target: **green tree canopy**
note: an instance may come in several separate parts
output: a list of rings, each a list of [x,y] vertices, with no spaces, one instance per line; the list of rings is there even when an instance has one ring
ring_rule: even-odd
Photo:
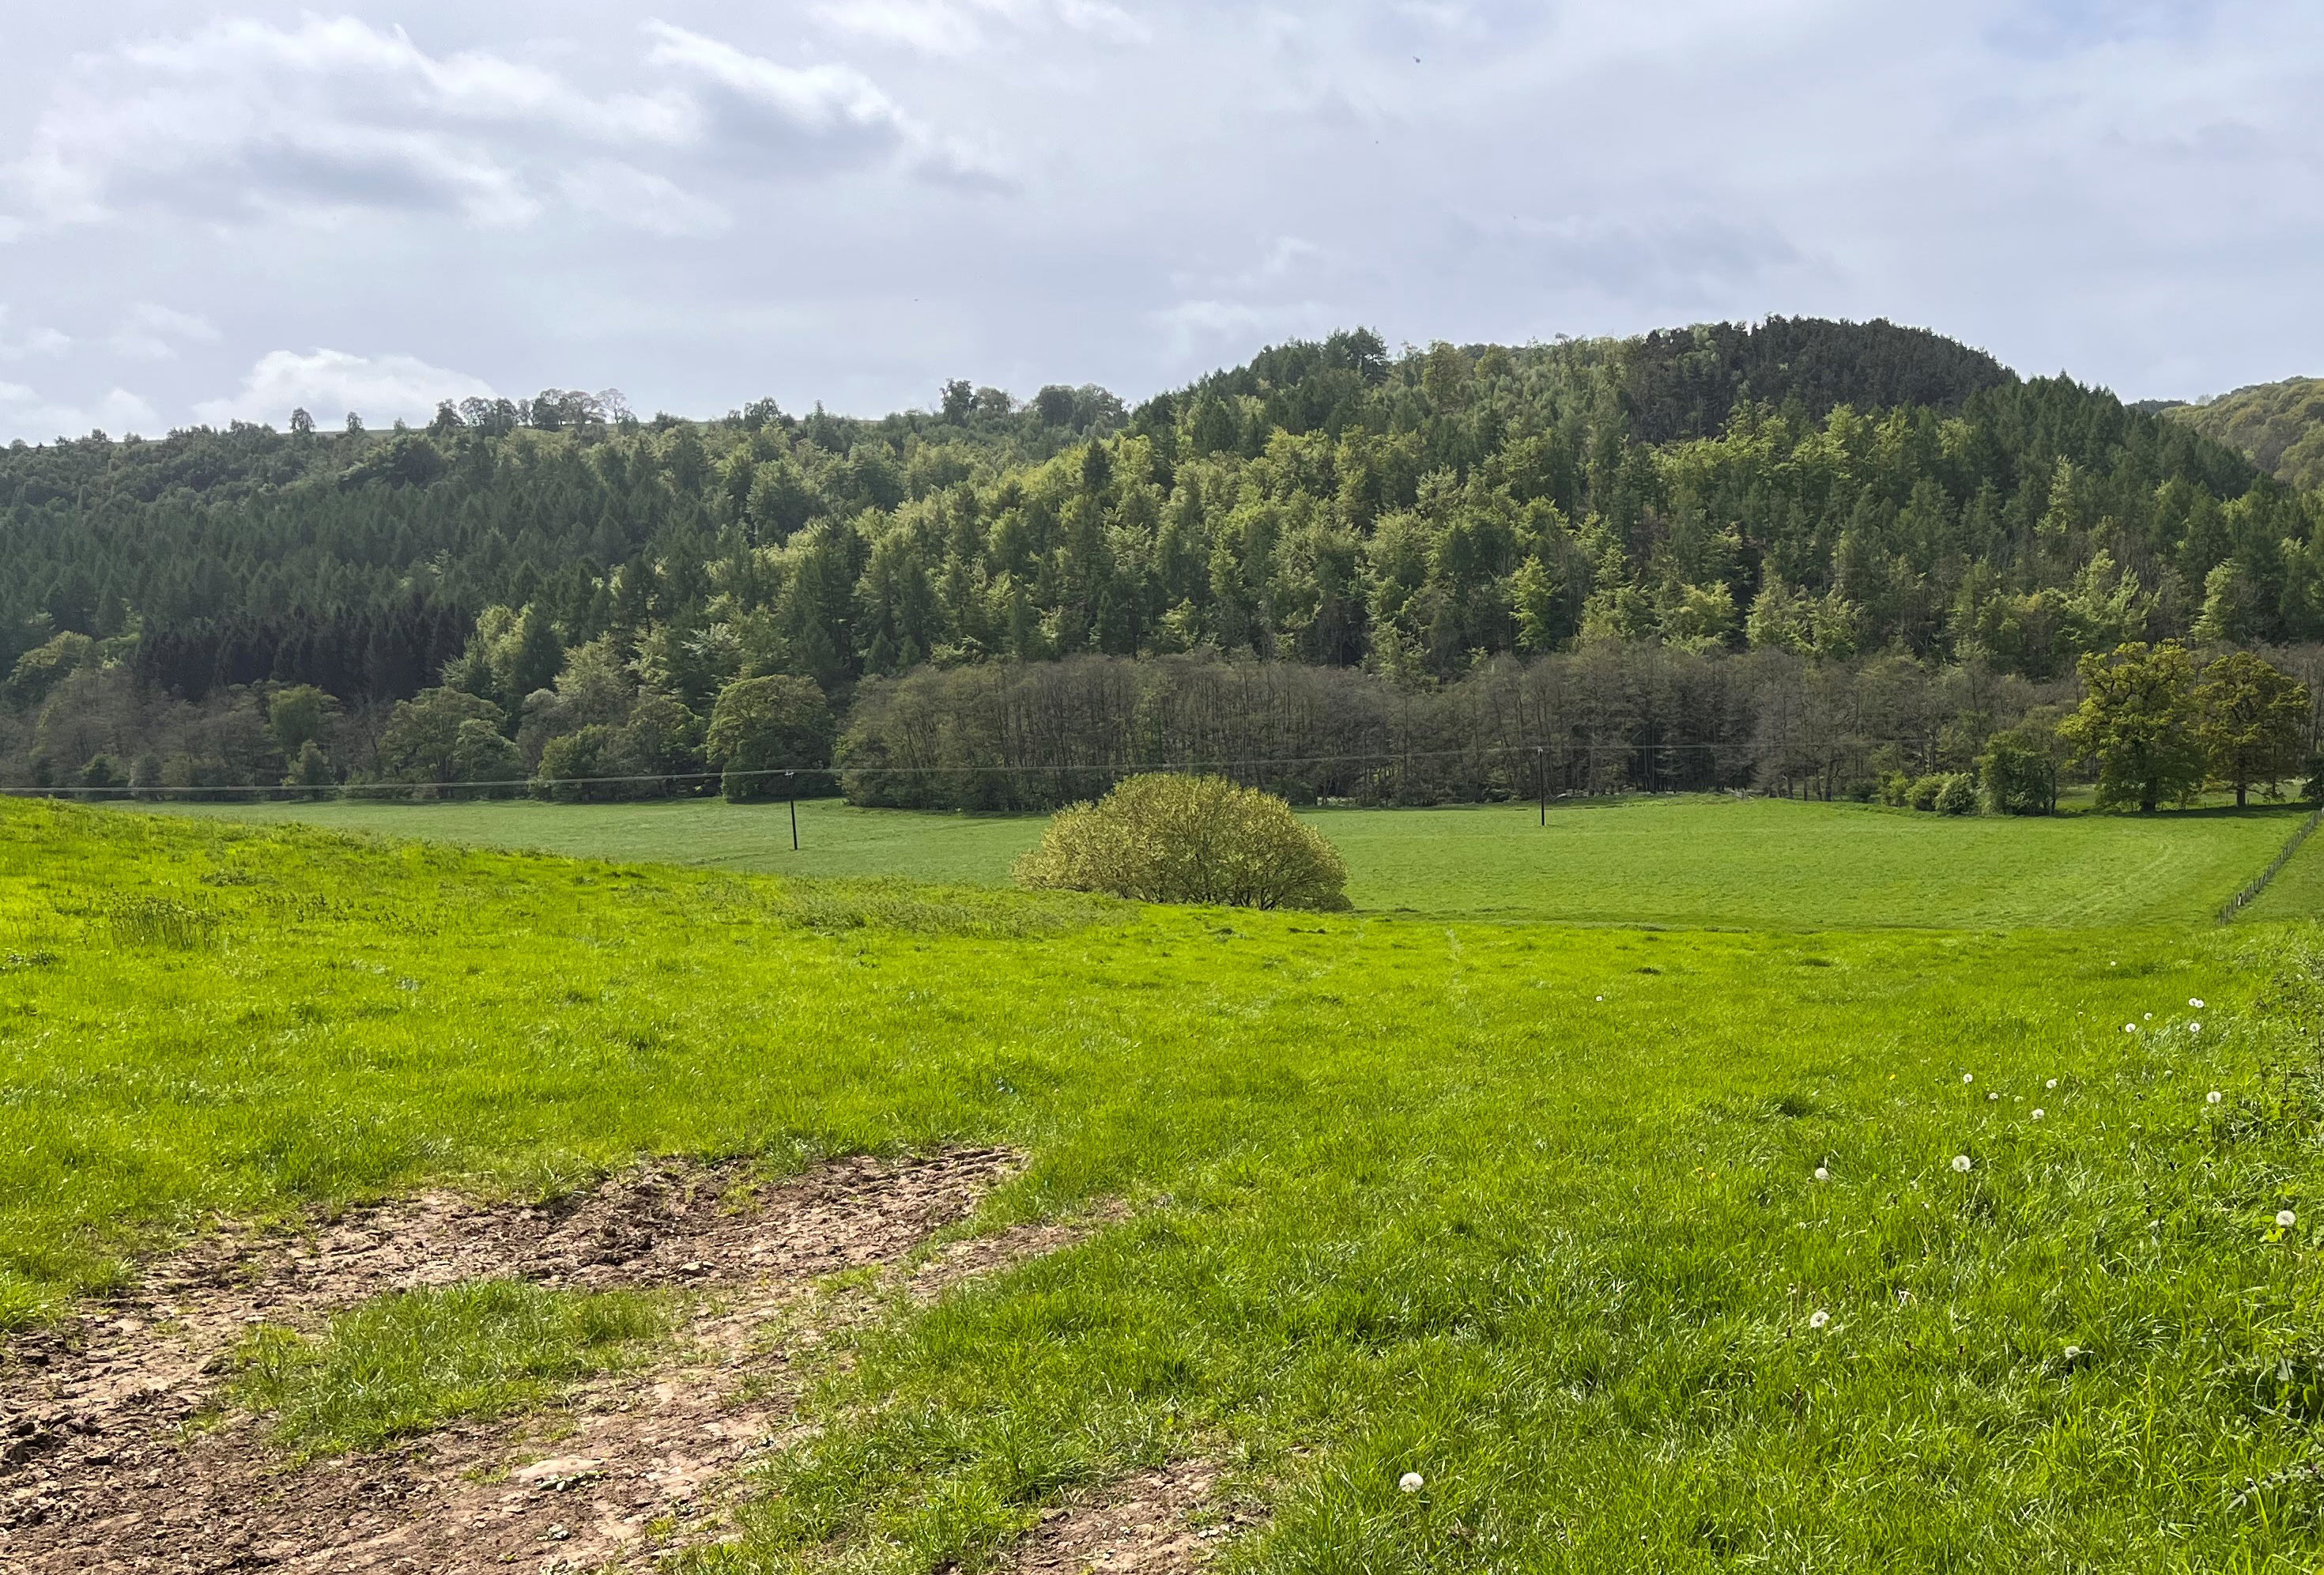
[[[2299,771],[2310,718],[2310,695],[2307,687],[2252,653],[2236,651],[2210,663],[2195,691],[2202,746],[2208,755],[2212,778],[2234,788],[2238,808],[2246,805],[2249,787],[2256,782],[2272,785]]]
[[[784,786],[781,776],[755,774],[817,770],[829,765],[836,722],[821,689],[809,680],[785,674],[738,680],[720,692],[705,737],[709,761],[723,773],[722,792],[731,801],[781,795]]]
[[[432,689],[396,706],[379,746],[382,772],[389,780],[420,783],[446,783],[460,781],[486,780],[461,769],[479,764],[487,746],[468,728],[472,723],[496,737],[505,718],[502,709],[492,702],[452,688]]]
[[[2181,800],[2198,791],[2207,778],[2208,758],[2200,733],[2193,657],[2181,644],[2168,641],[2155,647],[2141,643],[2124,644],[2109,654],[2085,654],[2079,664],[2086,696],[2080,709],[2062,723],[2060,730],[2083,760],[2098,766],[2098,801],[2102,807],[2135,803],[2143,811],[2153,811],[2163,800]]]

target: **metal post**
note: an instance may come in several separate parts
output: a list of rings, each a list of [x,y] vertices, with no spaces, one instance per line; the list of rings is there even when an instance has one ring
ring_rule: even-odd
[[[799,851],[799,844],[797,812],[796,786],[796,771],[785,771],[788,796],[791,834],[794,852]]]
[[[1545,747],[1537,746],[1536,749],[1537,779],[1540,811],[1540,825],[1544,829],[1546,825],[1547,785],[1545,765]]]

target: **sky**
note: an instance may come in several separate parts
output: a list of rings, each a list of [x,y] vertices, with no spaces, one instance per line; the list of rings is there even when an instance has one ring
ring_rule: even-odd
[[[757,398],[864,415],[932,404],[954,376],[1028,395],[1046,384],[1102,383],[1132,403],[1281,340],[1363,324],[1397,344],[1542,341],[1773,314],[1890,318],[1962,338],[2028,374],[2062,370],[2130,397],[2194,397],[2324,368],[2324,7],[2309,0],[1340,0],[1136,5],[1125,0],[403,0],[393,9],[97,0],[0,10],[0,441],[253,422],[425,419],[442,398],[618,387],[637,411],[715,416]]]

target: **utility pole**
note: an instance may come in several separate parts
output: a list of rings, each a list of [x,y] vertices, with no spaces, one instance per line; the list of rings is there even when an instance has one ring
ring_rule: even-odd
[[[797,811],[796,782],[796,771],[787,770],[785,774],[789,808],[791,835],[794,853],[799,850],[799,843]]]

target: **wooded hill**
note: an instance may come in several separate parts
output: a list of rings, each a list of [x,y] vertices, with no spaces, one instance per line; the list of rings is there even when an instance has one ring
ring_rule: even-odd
[[[2258,467],[2299,490],[2324,489],[2324,378],[2295,378],[2248,387],[2200,404],[2175,404],[2166,407],[2169,416],[2246,455]]]
[[[948,384],[935,409],[865,421],[757,404],[717,421],[617,418],[578,394],[445,409],[426,430],[315,431],[309,422],[12,448],[0,455],[0,664],[9,670],[7,757],[70,773],[92,743],[124,758],[264,685],[316,685],[355,715],[443,681],[492,702],[513,739],[536,697],[587,682],[671,700],[697,719],[737,677],[798,673],[844,706],[858,681],[930,664],[1209,652],[1367,672],[1406,690],[1452,681],[1488,662],[1615,642],[1699,657],[1765,650],[1840,662],[1882,653],[2043,683],[2123,639],[2186,635],[2237,644],[2324,639],[2324,500],[2305,498],[2188,421],[2143,412],[2066,379],[2022,380],[1984,354],[1918,329],[1778,318],[1609,340],[1388,351],[1367,331],[1282,346],[1130,411],[1101,389],[1051,387],[1022,405],[1000,391]]]

